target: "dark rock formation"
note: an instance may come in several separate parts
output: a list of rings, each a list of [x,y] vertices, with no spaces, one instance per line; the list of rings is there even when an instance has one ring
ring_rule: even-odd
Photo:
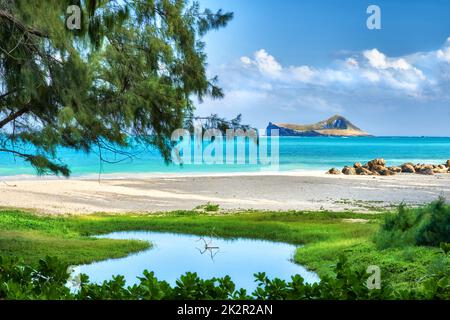
[[[356,175],[356,171],[355,168],[346,166],[346,167],[343,168],[342,173],[346,175]]]
[[[339,169],[335,168],[332,168],[326,173],[334,175],[338,175],[342,173],[341,172]]]
[[[342,173],[346,175],[365,175],[384,176],[388,176],[395,175],[401,173],[413,173],[425,175],[443,174],[450,173],[450,168],[449,164],[450,160],[445,164],[436,165],[426,164],[418,164],[406,163],[400,166],[386,166],[386,161],[381,158],[369,161],[365,166],[358,162],[353,165],[353,167],[347,166],[343,168]],[[327,173],[334,174],[338,174],[338,169],[334,168]]]

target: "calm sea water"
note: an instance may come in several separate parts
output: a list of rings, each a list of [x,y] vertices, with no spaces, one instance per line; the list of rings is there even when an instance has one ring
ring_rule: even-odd
[[[145,269],[155,272],[155,276],[160,280],[164,280],[173,285],[178,278],[187,272],[196,272],[202,279],[207,279],[229,275],[238,288],[244,288],[251,292],[257,288],[253,274],[260,272],[266,272],[267,276],[272,279],[276,277],[289,281],[292,275],[300,274],[308,284],[320,281],[317,275],[292,262],[291,258],[295,252],[296,246],[284,243],[259,240],[242,239],[228,240],[221,238],[205,238],[206,243],[217,248],[204,251],[205,242],[197,236],[182,234],[151,232],[118,232],[102,236],[100,238],[125,239],[135,239],[149,241],[154,245],[151,249],[119,259],[112,259],[74,268],[74,275],[81,273],[87,274],[91,281],[98,283],[109,280],[115,275],[123,275],[128,285],[136,284]]]
[[[434,164],[442,163],[450,158],[450,138],[424,137],[360,137],[356,138],[322,137],[309,138],[299,137],[281,137],[279,143],[280,170],[325,170],[331,167],[341,167],[358,162],[363,162],[380,157],[385,158],[389,164],[400,164],[406,162],[424,162]],[[261,170],[261,166],[248,164],[242,165],[185,165],[181,167],[173,164],[167,166],[157,151],[152,148],[137,147],[131,150],[135,155],[132,159],[123,159],[112,154],[102,155],[111,160],[124,160],[118,163],[112,164],[106,163],[100,164],[98,155],[94,154],[87,155],[83,153],[63,149],[59,151],[59,159],[68,164],[74,176],[101,173],[174,173],[213,172],[248,172]],[[0,153],[0,176],[30,174],[35,174],[34,170],[21,160],[10,155]]]

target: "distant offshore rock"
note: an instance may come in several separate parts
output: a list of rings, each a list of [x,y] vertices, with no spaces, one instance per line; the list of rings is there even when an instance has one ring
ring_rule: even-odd
[[[384,176],[388,176],[395,175],[399,173],[404,173],[429,175],[450,173],[450,159],[444,164],[437,165],[425,164],[418,164],[406,163],[399,166],[386,166],[386,161],[381,158],[370,161],[364,165],[358,162],[352,166],[354,167],[346,166],[341,170],[334,168],[331,169],[326,173],[334,175],[342,174],[347,175],[361,175]]]
[[[326,120],[314,124],[308,125],[297,124],[275,123],[269,122],[267,129],[267,134],[270,135],[270,130],[276,129],[279,130],[279,136],[315,137],[325,136],[346,137],[353,137],[370,136],[368,133],[360,129],[354,125],[348,120],[342,116],[336,115]]]

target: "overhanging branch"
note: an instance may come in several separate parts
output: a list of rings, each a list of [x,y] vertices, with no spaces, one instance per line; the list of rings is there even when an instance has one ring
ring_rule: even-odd
[[[48,38],[48,34],[40,30],[35,29],[27,26],[8,12],[3,10],[0,10],[0,18],[6,19],[12,23],[22,31],[39,37]]]
[[[2,100],[8,96],[15,93],[19,91],[21,89],[16,89],[12,90],[3,94],[0,95],[0,100]]]
[[[1,128],[10,122],[13,121],[23,115],[29,111],[29,107],[25,107],[21,109],[13,113],[12,113],[4,119],[0,121],[0,128]]]
[[[23,158],[26,159],[30,158],[31,157],[33,156],[29,154],[26,154],[19,152],[15,150],[0,148],[0,152],[9,153],[10,153]]]

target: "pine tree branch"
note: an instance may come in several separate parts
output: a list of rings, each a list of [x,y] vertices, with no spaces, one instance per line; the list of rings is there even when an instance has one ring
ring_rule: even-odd
[[[3,94],[0,95],[0,100],[2,100],[8,96],[19,91],[21,89],[15,89],[13,90],[12,90]]]
[[[40,30],[35,29],[27,26],[8,12],[3,10],[0,10],[0,18],[6,19],[12,23],[22,31],[29,34],[44,38],[48,38],[49,36],[48,34]]]
[[[29,107],[25,107],[21,109],[13,113],[12,113],[4,119],[0,121],[0,128],[1,128],[10,122],[13,121],[28,112],[29,112],[30,108]]]
[[[24,158],[32,157],[32,155],[28,154],[26,154],[19,152],[15,150],[7,149],[0,148],[0,152],[10,153],[18,156]]]
[[[36,169],[38,174],[41,175],[49,173],[49,172],[57,175],[61,174],[66,177],[70,177],[70,171],[66,165],[62,165],[52,162],[46,157],[42,155],[35,155],[22,153],[12,149],[0,148],[0,153],[2,152],[9,153],[13,154],[22,158],[27,162],[28,162]]]

